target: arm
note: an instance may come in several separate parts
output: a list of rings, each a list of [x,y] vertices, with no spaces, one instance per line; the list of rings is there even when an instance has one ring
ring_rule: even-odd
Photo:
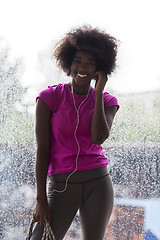
[[[47,218],[48,221],[50,221],[50,216],[46,193],[46,182],[48,167],[48,161],[50,146],[49,142],[50,136],[50,124],[51,112],[47,105],[39,98],[37,102],[36,111],[36,129],[35,127],[36,133],[36,142],[37,146],[36,159],[35,170],[36,174],[37,194],[37,202],[36,207],[34,211],[34,217],[35,221],[39,221],[41,226],[42,225],[44,224],[44,220]]]
[[[110,131],[115,114],[117,110],[117,106],[112,106],[105,109],[104,108],[103,96],[103,92],[107,79],[105,73],[101,72],[98,73],[99,77],[96,83],[96,88],[95,86],[96,94],[95,107],[93,115],[92,123],[91,128],[91,135],[93,143],[96,144],[100,145],[109,137]]]

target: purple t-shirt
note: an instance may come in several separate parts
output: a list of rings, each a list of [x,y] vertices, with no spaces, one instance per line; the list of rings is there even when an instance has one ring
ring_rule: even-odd
[[[52,112],[52,117],[50,121],[51,128],[50,145],[50,155],[48,161],[48,175],[58,174],[62,173],[71,172],[75,170],[76,166],[76,158],[78,150],[78,146],[74,134],[77,122],[77,114],[74,105],[72,93],[68,85],[69,84],[59,84],[48,88],[40,92],[39,96],[46,104]],[[95,89],[92,89],[88,96],[87,100],[82,104],[79,110],[79,123],[76,135],[80,148],[79,156],[77,162],[77,171],[85,170],[105,166],[108,164],[108,159],[103,155],[101,146],[93,143],[91,137],[91,125],[95,102]],[[110,106],[117,105],[117,109],[119,108],[118,103],[116,98],[106,92],[103,94],[104,102],[104,107],[106,108]],[[86,95],[78,95],[74,93],[75,102],[77,108],[86,97]]]

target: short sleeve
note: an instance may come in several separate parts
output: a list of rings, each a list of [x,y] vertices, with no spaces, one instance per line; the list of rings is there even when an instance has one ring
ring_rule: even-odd
[[[52,112],[56,112],[56,111],[58,104],[56,95],[57,95],[56,93],[57,85],[55,85],[51,87],[50,86],[46,89],[40,92],[37,98],[36,97],[36,102],[38,98],[41,98],[50,109]]]
[[[103,96],[104,104],[105,109],[106,108],[111,106],[115,106],[116,104],[117,108],[117,112],[118,110],[120,106],[119,106],[117,98],[111,95],[107,92],[104,92]]]

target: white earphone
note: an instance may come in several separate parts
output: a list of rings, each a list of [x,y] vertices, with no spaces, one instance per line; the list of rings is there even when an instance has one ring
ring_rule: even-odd
[[[76,135],[79,124],[79,112],[80,108],[85,101],[87,100],[89,94],[89,90],[88,92],[85,99],[82,101],[78,107],[78,109],[77,109],[75,101],[74,93],[73,84],[71,84],[71,90],[73,99],[74,107],[76,111],[77,117],[77,122],[74,133],[74,137],[76,141],[78,149],[77,151],[76,160],[75,159],[76,165],[74,171],[70,173],[66,179],[65,184],[65,185],[64,189],[61,190],[53,189],[52,193],[49,195],[52,195],[54,191],[55,192],[61,193],[63,192],[67,189],[68,181],[71,176],[77,171],[78,165],[78,159],[80,151],[80,145],[79,143]]]

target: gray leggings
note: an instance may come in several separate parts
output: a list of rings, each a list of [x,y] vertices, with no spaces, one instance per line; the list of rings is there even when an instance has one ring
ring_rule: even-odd
[[[48,202],[50,207],[51,213],[51,226],[54,234],[57,240],[61,240],[63,239],[73,220],[73,219],[79,209],[80,214],[80,218],[83,236],[83,240],[103,240],[106,229],[107,224],[111,215],[112,210],[113,206],[113,188],[110,176],[106,167],[100,167],[102,168],[93,169],[82,171],[77,172],[72,175],[69,180],[66,191],[62,193],[52,192],[54,188],[58,190],[64,189],[65,182],[66,178],[69,174],[63,174],[53,175],[48,178]],[[32,235],[31,240],[41,240],[43,232],[43,227],[40,227],[38,223],[37,223]]]

